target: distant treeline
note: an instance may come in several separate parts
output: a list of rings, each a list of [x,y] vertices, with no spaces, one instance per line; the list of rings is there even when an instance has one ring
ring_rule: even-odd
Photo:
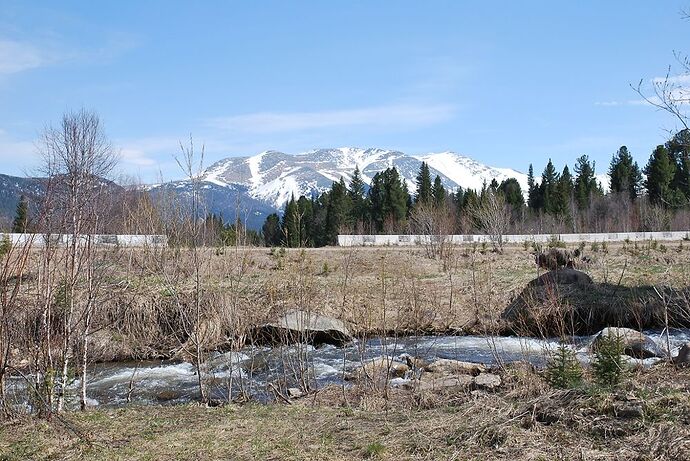
[[[514,233],[594,232],[687,230],[690,226],[690,131],[686,129],[675,134],[668,142],[655,148],[643,170],[638,166],[626,146],[621,146],[613,156],[608,169],[610,187],[606,194],[595,176],[595,162],[584,155],[576,159],[572,172],[566,164],[560,174],[550,159],[537,181],[532,163],[528,169],[528,189],[525,194],[517,180],[510,178],[499,183],[495,180],[478,190],[458,188],[455,192],[446,192],[438,175],[432,180],[428,164],[422,163],[416,179],[416,193],[412,195],[396,169],[390,168],[375,175],[368,190],[357,168],[348,184],[342,179],[333,183],[331,189],[316,197],[292,197],[286,206],[282,217],[275,213],[268,216],[262,228],[263,241],[269,246],[308,247],[334,244],[339,233],[379,234],[383,233],[452,234],[492,232],[497,228]],[[498,221],[501,214],[505,219],[505,230]]]

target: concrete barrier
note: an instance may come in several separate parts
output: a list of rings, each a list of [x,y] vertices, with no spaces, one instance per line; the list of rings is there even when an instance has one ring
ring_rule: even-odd
[[[547,243],[554,240],[566,243],[599,242],[648,241],[652,240],[663,241],[677,241],[690,239],[690,231],[678,231],[674,232],[630,232],[608,233],[558,234],[503,235],[503,243],[508,244],[522,244],[526,242]],[[338,246],[406,246],[423,245],[438,241],[441,237],[436,235],[414,235],[405,234],[401,235],[338,235]],[[449,235],[443,237],[453,244],[492,243],[492,236],[479,234],[477,235]]]
[[[112,235],[100,234],[90,236],[95,245],[100,246],[143,247],[158,247],[167,246],[167,236],[163,235]],[[8,239],[14,245],[30,245],[36,247],[43,247],[49,242],[58,245],[66,245],[72,240],[72,236],[63,234],[30,234],[6,233],[0,235],[0,239]],[[85,242],[90,237],[86,235],[81,235],[77,237]]]

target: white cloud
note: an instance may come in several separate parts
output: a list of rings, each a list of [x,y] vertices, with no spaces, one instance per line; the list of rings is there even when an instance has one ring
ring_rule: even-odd
[[[12,74],[39,67],[49,64],[52,60],[48,55],[35,46],[30,44],[16,41],[6,40],[0,40],[0,74]]]
[[[314,129],[360,126],[397,128],[421,126],[433,124],[448,120],[452,117],[455,111],[453,106],[441,104],[419,105],[400,104],[356,109],[324,111],[316,112],[296,112],[286,113],[264,112],[208,119],[207,123],[210,127],[235,132],[258,133],[292,132]]]

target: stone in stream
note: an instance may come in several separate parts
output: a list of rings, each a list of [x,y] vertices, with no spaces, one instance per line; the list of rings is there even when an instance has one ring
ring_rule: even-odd
[[[252,335],[253,339],[260,343],[276,344],[301,342],[315,345],[330,344],[341,346],[349,342],[353,339],[351,334],[345,324],[340,320],[317,313],[298,310],[292,310],[281,316],[275,321],[255,328]]]
[[[690,366],[690,341],[681,347],[677,356],[673,358],[673,362],[677,365],[686,367]]]
[[[486,390],[493,390],[501,386],[502,381],[500,376],[496,374],[490,373],[482,373],[475,377],[474,378],[474,383],[477,389]]]
[[[425,371],[433,373],[454,374],[468,374],[474,376],[476,376],[486,371],[486,368],[481,364],[448,359],[439,359],[434,362],[424,367]]]
[[[664,353],[654,341],[643,333],[629,328],[608,327],[602,330],[597,335],[592,344],[592,350],[595,352],[603,338],[612,336],[620,338],[622,342],[624,354],[638,359],[656,358],[665,357]]]
[[[384,356],[369,360],[346,376],[346,380],[356,380],[369,379],[373,381],[379,381],[382,379],[401,378],[410,370],[407,364],[394,360],[393,358]]]

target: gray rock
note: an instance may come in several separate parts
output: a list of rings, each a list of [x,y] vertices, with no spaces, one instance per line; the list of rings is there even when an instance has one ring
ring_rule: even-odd
[[[482,373],[474,378],[474,383],[477,389],[492,390],[498,388],[502,383],[501,376],[491,373]]]
[[[289,388],[287,391],[288,397],[293,398],[298,398],[303,396],[305,394],[298,388]]]
[[[690,366],[690,341],[681,347],[677,356],[673,358],[674,363],[679,366],[682,366],[686,367]]]
[[[418,382],[417,389],[421,391],[437,391],[458,388],[469,389],[473,384],[475,378],[467,374],[458,374],[460,375],[437,377],[439,378],[430,378],[430,375],[426,375],[423,379]]]
[[[395,360],[391,357],[383,356],[367,361],[361,366],[352,371],[345,379],[352,380],[370,379],[374,381],[379,381],[383,379],[398,378],[404,377],[409,369],[407,364]]]
[[[341,346],[353,339],[346,325],[340,320],[313,312],[309,312],[298,310],[292,310],[281,316],[274,322],[259,327],[254,330],[252,335],[254,340],[263,343],[287,343],[302,342],[316,345],[325,344],[332,344]]]
[[[597,335],[592,344],[592,350],[596,351],[602,339],[612,335],[620,338],[623,344],[623,354],[636,358],[645,359],[655,357],[665,357],[664,353],[652,339],[640,332],[629,328],[608,327],[602,330]]]
[[[449,374],[467,374],[476,376],[487,370],[482,364],[461,361],[449,359],[439,359],[424,368],[426,372]]]

